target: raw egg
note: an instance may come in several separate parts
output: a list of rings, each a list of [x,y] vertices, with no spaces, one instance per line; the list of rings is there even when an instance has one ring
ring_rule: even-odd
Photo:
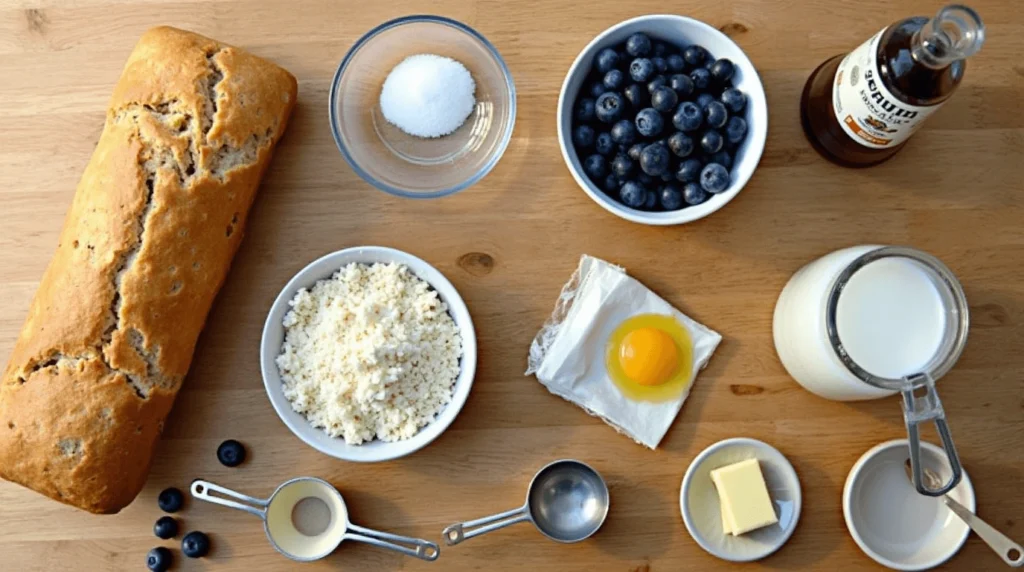
[[[662,401],[676,398],[688,387],[692,369],[692,343],[686,329],[671,316],[651,314],[641,314],[625,320],[614,330],[609,339],[606,364],[610,378],[625,396],[631,399],[646,401]]]

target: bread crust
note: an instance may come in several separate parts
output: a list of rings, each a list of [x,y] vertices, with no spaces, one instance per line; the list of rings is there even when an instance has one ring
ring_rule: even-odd
[[[44,274],[0,383],[0,476],[65,503],[95,513],[115,513],[129,504],[143,487],[157,440],[192,358],[196,341],[240,242],[248,211],[296,100],[297,80],[284,69],[246,52],[190,32],[160,26],[145,33],[135,47],[114,90],[101,137],[79,183],[60,236],[58,248]]]

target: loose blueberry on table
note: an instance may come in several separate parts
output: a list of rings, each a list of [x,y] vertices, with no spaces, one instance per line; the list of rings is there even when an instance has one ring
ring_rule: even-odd
[[[161,516],[156,522],[154,526],[154,533],[158,538],[165,539],[169,539],[175,537],[178,533],[179,527],[178,522],[175,518],[168,516]]]
[[[210,547],[210,542],[208,537],[205,533],[198,531],[188,532],[182,540],[182,550],[185,555],[190,558],[200,558],[205,556],[209,553]]]
[[[158,547],[149,551],[147,555],[147,569],[153,572],[164,572],[170,569],[173,559],[171,551],[165,547]]]
[[[747,96],[733,86],[738,70],[729,59],[717,59],[701,46],[674,44],[636,32],[622,44],[600,50],[574,104],[571,140],[585,175],[612,199],[630,208],[646,211],[671,211],[701,204],[727,189],[731,182],[730,170],[735,164],[735,154],[749,133],[746,118]]]
[[[217,457],[220,463],[228,467],[235,467],[243,463],[246,457],[246,448],[237,440],[230,439],[221,443],[217,450]]]
[[[158,505],[161,510],[168,513],[174,513],[181,509],[184,503],[184,495],[179,489],[171,487],[164,490],[158,495]]]

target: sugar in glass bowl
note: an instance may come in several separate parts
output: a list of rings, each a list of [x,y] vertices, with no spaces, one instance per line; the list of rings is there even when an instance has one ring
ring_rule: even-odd
[[[440,16],[408,16],[389,21],[371,30],[356,42],[342,61],[334,77],[329,96],[329,113],[334,138],[342,154],[357,174],[376,188],[400,196],[414,198],[433,198],[445,196],[470,187],[488,174],[502,156],[511,138],[516,114],[515,88],[508,68],[494,46],[479,33],[462,23]],[[451,58],[463,64],[472,75],[476,88],[476,106],[463,125],[449,135],[437,138],[419,138],[405,133],[385,119],[380,108],[381,91],[385,80],[393,68],[408,57],[419,54],[434,54]]]

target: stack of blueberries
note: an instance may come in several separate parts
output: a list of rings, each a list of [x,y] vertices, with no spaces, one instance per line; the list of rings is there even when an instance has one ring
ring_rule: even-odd
[[[681,49],[663,42],[653,42],[645,33],[631,35],[622,46],[602,49],[594,60],[589,81],[581,90],[574,105],[573,144],[586,174],[596,186],[627,207],[647,211],[670,211],[701,204],[729,187],[734,153],[747,135],[747,124],[742,115],[747,103],[746,95],[731,86],[735,65],[728,59],[715,59],[701,46],[691,45]]]

